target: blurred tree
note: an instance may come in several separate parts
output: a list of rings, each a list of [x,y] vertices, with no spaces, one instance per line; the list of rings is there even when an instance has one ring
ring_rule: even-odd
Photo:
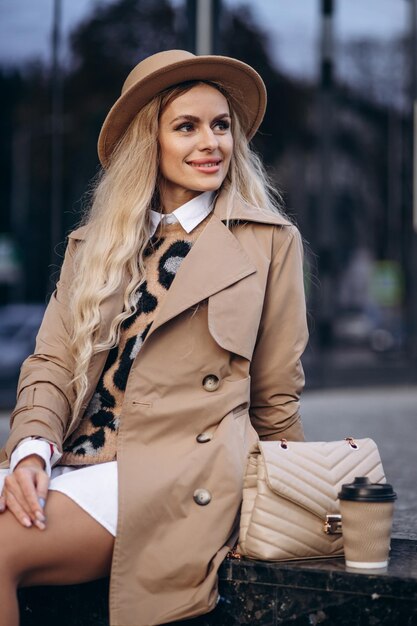
[[[403,240],[402,225],[406,208],[410,200],[405,179],[407,172],[404,166],[406,145],[405,140],[410,91],[409,79],[410,73],[410,57],[407,53],[407,42],[404,36],[400,38],[382,42],[374,39],[354,40],[341,45],[338,54],[339,77],[338,94],[338,108],[341,119],[338,124],[337,149],[343,149],[356,167],[356,189],[352,188],[350,193],[352,201],[350,214],[357,212],[355,236],[351,240],[350,248],[363,244],[366,238],[377,259],[389,258],[401,261],[403,253]],[[344,229],[345,221],[341,213],[340,232]],[[345,217],[350,217],[346,210]]]
[[[220,53],[237,58],[253,66],[261,75],[266,85],[268,94],[268,105],[264,121],[254,141],[254,145],[262,155],[263,159],[270,165],[286,150],[295,144],[304,145],[310,141],[307,121],[308,111],[312,98],[312,90],[305,84],[297,82],[292,78],[284,75],[279,69],[279,60],[273,61],[268,49],[269,36],[257,25],[250,6],[241,6],[234,9],[224,10],[223,26],[220,37]]]
[[[24,88],[24,80],[20,72],[16,69],[0,69],[0,92],[2,96],[1,100],[0,133],[2,140],[0,143],[0,169],[1,173],[0,182],[0,205],[2,209],[0,212],[0,232],[6,232],[10,230],[10,214],[5,208],[10,205],[11,200],[12,172],[12,161],[11,156],[13,140],[13,131],[15,126],[16,116],[16,104],[21,99]]]
[[[0,135],[2,139],[0,145],[0,237],[9,236],[12,230],[11,215],[7,209],[11,204],[13,191],[12,172],[12,161],[11,157],[14,140],[15,104],[21,97],[23,89],[23,81],[20,73],[16,70],[0,70],[0,92],[2,95],[0,109],[1,113],[0,118]],[[11,291],[10,281],[0,281],[0,303],[8,301]]]
[[[369,38],[350,40],[340,45],[337,57],[337,62],[339,70],[339,81],[348,86],[365,100],[385,106],[390,106],[404,111],[408,105],[410,94],[410,67],[411,59],[408,49],[409,44],[406,37],[399,37],[391,40],[382,40]]]
[[[168,0],[119,0],[109,5],[101,6],[73,32],[71,38],[72,66],[66,82],[66,103],[70,130],[66,139],[66,171],[71,176],[68,189],[70,197],[78,198],[83,194],[88,181],[94,173],[98,164],[96,144],[101,125],[109,109],[120,93],[121,87],[128,73],[135,64],[150,54],[163,50],[179,46],[179,36],[176,30],[176,14]],[[67,219],[67,228],[72,226],[72,219]]]
[[[147,55],[169,47],[179,47],[175,24],[175,13],[168,0],[119,0],[100,7],[76,28],[71,37],[71,56],[64,79],[64,117],[62,121],[62,130],[64,134],[64,231],[61,239],[79,221],[79,213],[73,208],[85,192],[89,181],[98,167],[96,144],[100,127],[109,108],[119,94],[122,83],[132,66]],[[4,177],[0,183],[0,200],[6,209],[1,211],[1,229],[12,229],[21,254],[25,279],[19,290],[19,297],[26,301],[43,300],[48,278],[50,215],[50,76],[47,68],[37,63],[30,63],[21,71],[0,72],[0,87],[4,95],[0,102],[0,108],[3,140],[0,155]],[[8,295],[0,291],[0,301],[7,301]]]
[[[2,229],[10,232],[17,247],[26,281],[17,289],[17,297],[28,300],[39,299],[44,292],[49,250],[45,233],[49,219],[49,162],[48,75],[39,63],[30,63],[21,71],[15,70],[11,73],[4,71],[0,78],[3,97],[0,102],[0,117],[3,123],[1,156],[2,160],[2,172],[8,175],[0,185],[1,201],[10,209],[2,212]]]

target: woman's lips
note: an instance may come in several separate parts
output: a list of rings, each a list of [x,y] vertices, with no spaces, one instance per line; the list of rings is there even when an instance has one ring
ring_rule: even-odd
[[[207,174],[211,173],[215,173],[219,171],[220,167],[221,159],[214,159],[212,160],[205,160],[191,161],[187,163],[196,170]]]

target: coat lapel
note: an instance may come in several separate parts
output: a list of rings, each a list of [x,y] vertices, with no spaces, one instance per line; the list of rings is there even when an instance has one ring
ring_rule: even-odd
[[[182,312],[232,284],[256,272],[256,268],[236,238],[217,216],[213,214],[207,225],[182,263],[174,280],[157,314],[146,339],[159,327]]]
[[[236,237],[232,233],[225,224],[230,198],[227,191],[222,190],[216,202],[212,217],[181,265],[177,274],[151,327],[146,339],[159,327],[185,310],[257,271],[255,266]],[[289,225],[289,221],[280,214],[274,214],[269,211],[263,212],[242,203],[233,202],[230,214],[230,219],[246,222],[257,222],[266,224]]]

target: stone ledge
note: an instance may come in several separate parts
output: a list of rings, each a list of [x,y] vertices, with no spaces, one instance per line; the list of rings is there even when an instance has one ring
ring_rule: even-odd
[[[417,625],[417,541],[393,539],[389,566],[386,572],[365,573],[346,570],[343,558],[275,563],[247,560],[234,561],[230,559],[224,562],[222,572],[221,592],[228,604],[227,615],[233,616],[235,622],[223,622],[227,624],[259,624],[263,626],[287,625],[296,626],[321,624],[355,626],[406,626]]]
[[[282,563],[226,559],[219,572],[221,601],[215,611],[199,618],[176,623],[176,626],[235,626],[248,625],[271,626],[285,625],[292,626],[310,626],[323,623],[332,626],[412,626],[417,624],[417,542],[393,538],[390,563],[387,572],[369,573],[346,571],[343,558]],[[107,594],[108,590],[108,580],[102,580],[83,585],[63,587],[43,587],[21,590],[19,594],[22,617],[21,626],[108,626]]]

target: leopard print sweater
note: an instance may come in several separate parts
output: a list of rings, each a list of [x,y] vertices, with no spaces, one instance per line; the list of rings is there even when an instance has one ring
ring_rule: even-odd
[[[123,417],[123,400],[129,373],[135,358],[138,354],[166,294],[171,285],[182,262],[211,217],[210,213],[203,221],[188,234],[178,222],[171,224],[161,224],[149,242],[145,252],[145,280],[135,294],[137,311],[122,323],[119,345],[110,350],[96,389],[80,424],[64,447],[64,453],[60,460],[59,465],[80,465],[101,463],[116,460],[117,434],[120,421]]]

